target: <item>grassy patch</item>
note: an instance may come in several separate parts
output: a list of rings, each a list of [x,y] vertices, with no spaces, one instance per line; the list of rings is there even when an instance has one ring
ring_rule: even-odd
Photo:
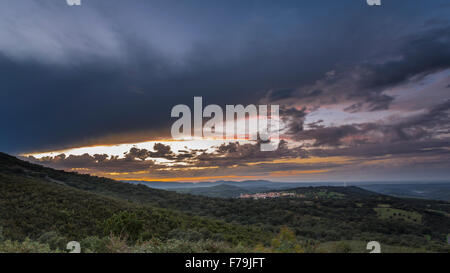
[[[370,250],[366,249],[368,242],[358,241],[335,241],[333,242],[328,242],[319,244],[316,248],[314,252],[321,253],[370,253]],[[430,252],[425,249],[397,246],[387,245],[380,242],[381,248],[381,253],[421,253]]]
[[[341,199],[345,197],[345,194],[324,190],[317,192],[313,192],[309,194],[309,197],[325,199]]]
[[[406,221],[411,223],[420,224],[422,223],[422,215],[416,212],[413,212],[399,209],[382,207],[374,208],[374,209],[377,213],[378,217],[383,220],[401,220]]]

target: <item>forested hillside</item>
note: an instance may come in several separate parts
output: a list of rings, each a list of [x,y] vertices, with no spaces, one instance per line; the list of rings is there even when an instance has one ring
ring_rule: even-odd
[[[142,240],[177,238],[194,235],[200,240],[212,240],[229,243],[235,245],[239,243],[250,246],[268,239],[270,233],[262,231],[258,228],[226,223],[222,221],[195,216],[180,212],[157,207],[149,203],[145,204],[109,196],[110,192],[99,194],[89,192],[88,188],[95,189],[98,184],[111,183],[117,182],[99,180],[44,168],[1,154],[0,189],[0,225],[3,239],[22,240],[29,238],[36,240],[49,236],[55,237],[62,242],[68,242],[72,240],[80,241],[91,236],[103,237],[112,234],[118,236],[125,236],[133,241]],[[79,188],[68,186],[64,181],[76,182],[70,178],[77,178],[88,183],[79,183]],[[123,193],[127,192],[125,184]],[[87,186],[92,183],[92,187]],[[111,186],[116,189],[115,185]]]
[[[112,235],[125,236],[130,243],[141,241],[180,239],[192,242],[209,241],[227,244],[231,247],[239,246],[247,250],[257,247],[274,249],[273,242],[283,225],[287,233],[292,232],[305,250],[321,249],[312,247],[335,242],[354,241],[365,242],[375,240],[387,245],[426,249],[433,251],[450,251],[446,240],[450,227],[450,202],[396,198],[373,193],[356,187],[306,187],[289,190],[295,197],[258,200],[248,199],[226,199],[205,197],[153,189],[140,185],[134,185],[108,179],[55,170],[32,164],[4,154],[0,154],[0,225],[3,229],[3,239],[23,240],[27,237],[43,241],[51,234],[62,237],[61,241],[82,240],[91,236],[99,238]]]

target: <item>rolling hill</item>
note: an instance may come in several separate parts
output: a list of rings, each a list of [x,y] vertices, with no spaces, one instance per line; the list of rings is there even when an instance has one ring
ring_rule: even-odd
[[[190,214],[155,206],[153,202],[146,202],[137,194],[143,186],[134,186],[111,180],[86,176],[54,170],[25,162],[4,154],[0,154],[0,225],[3,229],[3,237],[14,240],[22,240],[28,237],[35,240],[47,232],[55,232],[70,240],[80,240],[89,236],[105,236],[105,222],[116,214],[125,211],[137,215],[142,223],[144,239],[157,238],[164,239],[170,237],[171,232],[188,232],[193,231],[205,234],[205,238],[214,238],[229,242],[236,242],[253,243],[259,241],[258,236],[264,238],[267,234],[256,228],[227,223],[216,219],[210,219],[194,216]],[[146,195],[151,195],[158,199],[158,190],[152,191]]]
[[[437,200],[450,201],[450,183],[435,183],[419,184],[404,183],[400,184],[380,184],[364,185],[360,187],[372,191],[388,195],[396,196],[401,197],[420,198],[425,199],[433,199]]]
[[[294,197],[282,198],[271,198],[259,200],[232,198],[227,199],[202,196],[150,188],[143,185],[126,183],[104,178],[56,170],[37,165],[0,153],[0,225],[3,229],[3,236],[7,239],[22,240],[26,237],[37,239],[50,232],[54,232],[68,239],[80,240],[90,236],[106,236],[115,229],[107,225],[129,219],[140,228],[139,238],[145,240],[157,239],[163,240],[195,234],[201,239],[250,246],[270,244],[271,239],[284,227],[291,229],[300,241],[315,245],[340,241],[365,242],[375,240],[387,245],[434,251],[448,252],[447,236],[450,229],[450,203],[442,201],[397,198],[376,193],[357,187],[335,187],[331,186],[311,187],[300,187],[283,191],[294,193]],[[222,185],[232,192],[236,189],[229,185]]]
[[[165,182],[131,181],[122,181],[135,185],[139,184],[147,186],[151,188],[176,191],[182,193],[187,193],[215,197],[229,198],[238,197],[242,193],[253,193],[276,190],[284,190],[302,187],[334,186],[339,187],[348,185],[362,188],[371,191],[379,193],[398,197],[415,198],[430,199],[446,201],[450,201],[450,182],[446,181],[404,181],[400,182],[378,181],[352,182],[284,182],[277,182],[262,180],[248,180],[246,181],[226,181],[204,182]]]

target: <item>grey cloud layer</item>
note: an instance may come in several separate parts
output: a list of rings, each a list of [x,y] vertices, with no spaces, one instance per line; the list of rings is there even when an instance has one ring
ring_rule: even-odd
[[[408,34],[431,17],[442,17],[434,9],[439,3],[419,7],[412,5],[405,9],[402,5],[393,3],[381,13],[375,13],[363,3],[359,4],[328,1],[323,3],[290,1],[275,3],[271,1],[225,1],[213,4],[209,1],[137,1],[91,1],[78,8],[69,7],[62,1],[43,1],[28,3],[16,0],[0,11],[0,122],[5,128],[0,134],[0,150],[15,153],[64,148],[83,145],[90,145],[118,139],[129,142],[168,135],[170,107],[180,103],[191,104],[193,96],[203,95],[205,104],[245,104],[257,102],[267,91],[309,85],[316,81],[340,63],[362,61],[368,54],[395,44],[399,29]],[[325,90],[316,89],[308,91],[310,96],[323,97]],[[404,26],[404,21],[418,22]],[[277,96],[286,96],[289,92]]]
[[[305,85],[298,88],[290,89],[271,90],[267,95],[266,100],[272,102],[279,102],[294,105],[306,105],[312,109],[322,106],[343,103],[352,103],[345,110],[351,112],[387,110],[394,100],[392,96],[384,93],[388,88],[403,84],[413,79],[417,82],[425,76],[438,71],[450,68],[450,25],[427,29],[414,34],[399,38],[401,42],[389,48],[381,50],[375,55],[361,63],[351,64],[325,73],[323,78],[310,85]]]
[[[373,115],[391,109],[398,99],[395,94],[387,93],[387,89],[418,86],[425,77],[450,68],[450,7],[447,0],[425,1],[408,1],[408,6],[398,0],[385,3],[382,9],[369,8],[364,1],[236,1],[143,1],[137,0],[87,1],[79,8],[69,7],[62,1],[10,1],[8,8],[0,9],[0,151],[14,153],[53,150],[77,146],[123,142],[131,142],[168,137],[171,123],[170,110],[176,104],[192,104],[194,96],[203,96],[204,104],[280,103],[283,120],[287,123],[287,141],[307,141],[302,147],[292,148],[283,145],[274,153],[260,154],[257,145],[232,144],[219,147],[215,153],[189,150],[176,154],[162,144],[151,151],[131,149],[123,159],[102,155],[65,156],[43,159],[46,163],[65,168],[83,168],[91,166],[105,172],[127,172],[167,168],[154,159],[165,159],[198,167],[238,165],[251,173],[262,166],[251,169],[245,163],[276,159],[335,155],[376,157],[390,154],[402,156],[407,153],[448,158],[448,97],[442,89],[424,106],[419,102],[408,102],[409,111],[420,112],[379,122],[368,121],[326,126],[320,120],[304,125],[309,114],[326,106],[341,106],[349,113]],[[273,167],[277,170],[289,170],[301,167],[287,164]],[[321,169],[323,165],[307,167]]]
[[[156,143],[153,148],[154,151],[149,151],[145,149],[132,148],[120,158],[116,156],[109,156],[105,154],[95,154],[71,155],[67,156],[63,154],[51,157],[45,157],[38,159],[31,156],[25,159],[59,169],[89,169],[90,172],[100,172],[104,173],[121,172],[132,172],[147,171],[149,174],[169,168],[171,169],[165,173],[168,174],[177,169],[182,170],[189,167],[219,167],[224,168],[236,165],[239,166],[244,166],[252,162],[280,159],[306,157],[306,152],[301,149],[301,147],[289,149],[283,140],[279,145],[278,149],[272,152],[261,152],[260,143],[252,144],[246,144],[232,143],[220,145],[212,152],[207,152],[204,150],[191,149],[175,154],[169,146],[160,143]],[[169,160],[172,164],[164,163],[157,163],[155,159],[164,159]]]

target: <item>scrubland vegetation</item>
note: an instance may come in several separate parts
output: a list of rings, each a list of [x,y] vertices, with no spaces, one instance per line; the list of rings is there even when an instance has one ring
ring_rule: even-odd
[[[317,252],[368,252],[364,246],[370,241],[380,241],[383,252],[449,252],[447,237],[450,227],[450,202],[397,198],[373,193],[356,187],[308,187],[289,190],[302,198],[280,198],[265,200],[249,200],[212,198],[152,189],[142,185],[133,185],[108,179],[59,171],[28,163],[0,153],[0,252],[67,252],[66,245],[68,241],[79,241],[83,252]]]

